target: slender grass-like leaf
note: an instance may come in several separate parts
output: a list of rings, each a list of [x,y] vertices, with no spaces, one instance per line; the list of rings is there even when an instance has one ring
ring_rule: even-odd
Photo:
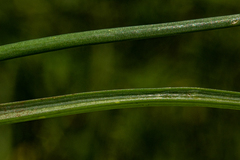
[[[160,88],[156,89],[138,89],[116,90],[90,92],[66,95],[62,96],[39,99],[24,101],[0,104],[0,124],[6,124],[26,121],[62,116],[83,113],[116,109],[140,107],[173,106],[179,107],[180,106],[185,106],[190,107],[194,106],[201,107],[207,107],[229,109],[233,109],[240,110],[240,93],[238,92],[226,91],[210,89],[192,88]]]
[[[240,25],[240,13],[235,15],[224,16],[218,17],[207,18],[201,19],[191,20],[176,22],[159,24],[147,25],[128,27],[115,28],[111,29],[106,29],[90,31],[75,33],[61,35],[26,41],[0,46],[0,60],[5,60],[35,54],[68,48],[73,47],[85,45],[96,44],[128,40],[145,39],[149,38],[160,37],[178,34],[183,33],[201,31],[222,28],[231,27]]]

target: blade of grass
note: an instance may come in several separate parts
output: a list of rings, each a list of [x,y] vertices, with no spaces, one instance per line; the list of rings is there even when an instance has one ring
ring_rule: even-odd
[[[0,124],[6,124],[41,119],[75,114],[116,109],[139,107],[168,106],[183,106],[190,107],[194,106],[201,107],[207,107],[229,109],[233,109],[240,110],[240,93],[238,92],[227,91],[210,89],[194,88],[155,88],[151,89],[137,89],[115,90],[80,93],[47,98],[24,101],[0,104]]]
[[[0,46],[0,61],[24,56],[57,50],[73,47],[85,45],[96,44],[128,40],[145,39],[149,38],[160,37],[178,34],[183,33],[201,31],[222,28],[231,27],[240,25],[240,13],[235,15],[223,16],[192,20],[168,23],[138,26],[107,29],[89,31],[67,34],[26,41]]]

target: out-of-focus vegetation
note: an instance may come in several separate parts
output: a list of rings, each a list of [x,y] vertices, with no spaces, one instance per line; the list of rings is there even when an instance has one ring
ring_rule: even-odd
[[[204,87],[240,91],[240,46],[237,41],[240,34],[240,28],[231,28],[219,30],[194,33],[162,38],[134,41],[121,42],[81,47],[0,62],[0,103],[73,93],[108,89],[129,88],[164,87]],[[44,160],[57,159],[61,160],[74,159],[163,159],[240,159],[240,135],[239,111],[203,108],[180,108],[164,107],[162,108],[145,108],[108,111],[85,114],[0,126],[0,159],[7,160]],[[238,13],[240,1],[209,0],[183,1],[172,0],[125,1],[70,0],[66,1],[60,0],[31,0],[1,0],[0,5],[0,45],[31,39],[67,33],[97,29],[167,22],[217,16],[233,14]]]

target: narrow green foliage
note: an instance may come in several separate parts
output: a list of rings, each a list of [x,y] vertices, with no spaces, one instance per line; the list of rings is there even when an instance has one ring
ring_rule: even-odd
[[[25,101],[0,104],[0,124],[6,124],[33,120],[83,113],[99,111],[124,108],[160,106],[189,106],[208,107],[240,110],[240,93],[236,92],[196,88],[162,88],[158,89],[138,89],[118,90],[91,92],[67,95],[62,96],[39,99]],[[230,27],[236,26],[240,25],[240,14],[227,16],[201,19],[185,21],[160,24],[126,27],[110,29],[106,29],[76,33],[62,35],[26,41],[0,46],[0,60],[4,60],[31,55],[46,52],[84,45],[96,44],[128,40],[144,39],[158,37],[168,36],[183,33]]]
[[[231,27],[240,25],[240,13],[235,15],[225,16],[192,20],[177,22],[159,24],[147,25],[128,27],[115,28],[111,29],[106,29],[90,31],[75,33],[61,35],[44,38],[26,41],[11,44],[0,46],[0,60],[5,60],[20,57],[51,51],[80,46],[85,45],[105,43],[112,42],[128,40],[146,39],[149,38],[168,36],[183,33],[201,31],[222,28]]]
[[[221,108],[228,109],[233,109],[240,110],[240,93],[236,92],[217,90],[212,89],[190,88],[162,88],[158,89],[139,89],[117,90],[90,92],[75,94],[39,99],[17,102],[2,104],[0,104],[0,124],[14,123],[39,119],[69,115],[83,113],[107,110],[115,109],[139,107],[168,106],[205,107]]]

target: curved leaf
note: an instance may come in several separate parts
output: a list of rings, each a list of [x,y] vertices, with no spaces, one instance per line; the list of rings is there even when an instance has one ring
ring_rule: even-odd
[[[0,104],[0,124],[13,123],[47,118],[83,113],[106,110],[127,108],[140,107],[167,106],[186,106],[190,107],[194,106],[203,107],[210,107],[214,108],[233,109],[240,110],[240,93],[238,92],[226,91],[210,89],[194,88],[153,88],[151,89],[135,89],[115,90],[91,92],[81,93],[47,98],[24,101]]]
[[[159,24],[147,25],[128,27],[115,28],[111,29],[106,29],[90,31],[75,33],[67,34],[26,41],[0,46],[0,60],[4,60],[46,52],[68,48],[73,47],[85,45],[104,43],[128,40],[144,39],[158,37],[168,36],[183,33],[201,31],[213,29],[223,28],[236,26],[240,25],[240,14],[235,14],[237,15],[224,16],[208,18],[176,22]]]

